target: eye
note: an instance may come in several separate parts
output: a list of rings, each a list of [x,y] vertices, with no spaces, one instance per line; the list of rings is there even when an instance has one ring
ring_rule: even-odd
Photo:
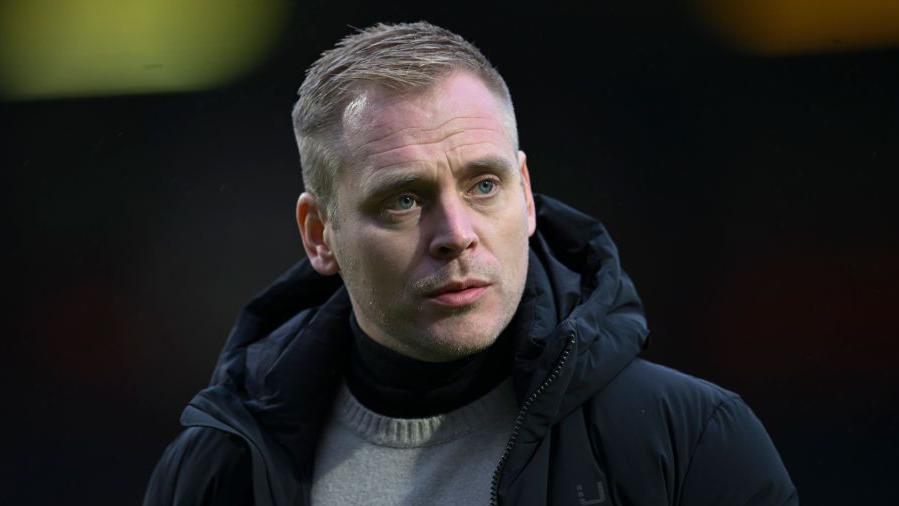
[[[491,194],[495,191],[497,184],[495,180],[491,179],[484,179],[477,183],[474,188],[475,192],[481,195],[487,195]]]
[[[393,208],[404,211],[412,209],[416,205],[416,200],[414,196],[409,194],[403,194],[396,197]]]

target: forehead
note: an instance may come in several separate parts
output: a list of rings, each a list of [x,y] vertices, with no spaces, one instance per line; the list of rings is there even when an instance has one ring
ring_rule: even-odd
[[[400,94],[373,87],[363,90],[356,99],[347,106],[343,116],[343,143],[348,149],[352,167],[357,171],[376,170],[404,164],[460,160],[473,157],[498,156],[515,157],[515,149],[509,130],[509,111],[481,79],[469,73],[459,72],[449,76],[423,92]]]

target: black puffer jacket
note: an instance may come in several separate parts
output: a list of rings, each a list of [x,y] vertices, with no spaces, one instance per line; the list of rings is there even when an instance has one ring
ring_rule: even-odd
[[[777,505],[798,503],[796,491],[767,433],[745,403],[736,395],[714,385],[638,358],[648,334],[640,302],[632,283],[620,267],[616,248],[600,223],[552,199],[537,196],[538,230],[531,242],[529,278],[520,311],[527,315],[519,333],[512,362],[513,380],[521,409],[493,478],[493,503],[512,505]],[[339,383],[351,340],[348,330],[349,298],[338,277],[322,278],[304,260],[243,309],[223,351],[210,386],[192,400],[180,419],[187,428],[166,450],[151,478],[144,505],[300,505],[309,503],[313,457],[317,436]]]

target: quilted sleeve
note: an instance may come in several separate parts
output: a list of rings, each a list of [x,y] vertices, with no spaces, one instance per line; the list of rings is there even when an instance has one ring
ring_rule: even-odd
[[[237,437],[215,429],[200,427],[191,427],[182,432],[166,449],[151,476],[143,502],[143,506],[249,506],[253,504],[251,464],[249,451],[245,444]]]
[[[772,441],[760,421],[742,399],[735,397],[720,403],[707,421],[692,454],[683,485],[680,506],[724,505],[743,506],[762,506],[799,505],[797,492]]]

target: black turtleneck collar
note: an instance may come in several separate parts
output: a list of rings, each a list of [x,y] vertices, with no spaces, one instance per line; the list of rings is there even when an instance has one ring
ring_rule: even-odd
[[[354,338],[347,375],[347,383],[351,392],[365,407],[383,415],[399,418],[421,418],[449,412],[459,408],[483,396],[508,377],[511,360],[511,338],[505,330],[493,345],[482,351],[454,361],[437,363],[421,361],[400,354],[374,341],[360,327],[352,314],[350,324]]]

